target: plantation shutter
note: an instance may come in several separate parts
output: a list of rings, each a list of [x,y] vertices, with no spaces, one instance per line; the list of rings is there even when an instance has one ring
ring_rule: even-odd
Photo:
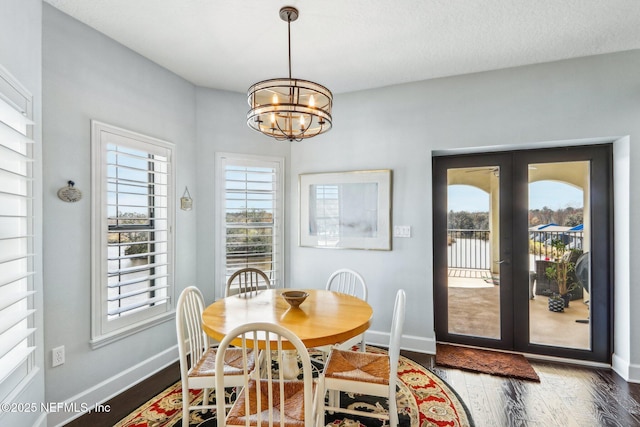
[[[224,266],[226,274],[225,280],[236,270],[247,267],[257,268],[265,272],[269,278],[273,287],[279,287],[281,279],[280,275],[281,235],[280,225],[281,201],[280,162],[251,160],[227,159],[224,163],[224,211],[225,255]]]
[[[35,312],[33,298],[34,251],[33,232],[34,228],[33,205],[33,127],[34,123],[31,119],[31,110],[32,98],[0,67],[0,379],[1,401],[6,392],[27,375],[33,366],[34,339],[33,316]]]
[[[168,221],[167,199],[168,195],[168,158],[166,154],[109,143],[106,148],[107,152],[108,263],[108,315],[110,319],[128,314],[145,308],[164,303],[169,297],[167,290],[169,286]]]
[[[92,346],[98,345],[166,319],[172,309],[173,277],[173,199],[172,144],[167,142],[94,121],[92,125],[94,152],[93,192],[94,196],[94,284],[92,313],[94,317]]]

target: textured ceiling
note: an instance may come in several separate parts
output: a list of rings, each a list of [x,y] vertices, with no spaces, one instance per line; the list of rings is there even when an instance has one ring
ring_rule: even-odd
[[[291,24],[292,42],[292,77],[316,81],[330,88],[335,94],[421,80],[640,48],[640,0],[290,0],[44,0],[50,4],[199,86],[241,92],[257,81],[288,76],[287,53],[287,25],[277,15],[281,6],[290,5],[299,8],[300,18]]]

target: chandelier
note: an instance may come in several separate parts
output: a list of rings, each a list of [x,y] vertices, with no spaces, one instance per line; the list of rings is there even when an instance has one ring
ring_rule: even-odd
[[[297,8],[286,6],[279,11],[280,18],[288,23],[288,39],[289,77],[273,79],[262,81],[251,86],[248,91],[248,102],[250,109],[247,115],[247,124],[253,129],[278,140],[300,141],[323,133],[331,129],[332,123],[331,111],[332,107],[332,94],[330,90],[319,84],[307,80],[295,79],[291,78],[291,23],[298,18],[299,14]]]

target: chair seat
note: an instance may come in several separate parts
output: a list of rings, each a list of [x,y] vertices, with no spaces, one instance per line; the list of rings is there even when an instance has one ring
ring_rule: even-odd
[[[304,381],[290,380],[292,381],[282,381],[284,388],[285,405],[284,410],[285,417],[284,422],[280,424],[280,391],[279,382],[273,382],[273,412],[274,424],[285,426],[296,427],[304,427],[305,423],[304,418]],[[245,425],[247,417],[245,404],[246,394],[246,390],[243,389],[228,414],[227,419],[227,425]],[[269,412],[270,408],[269,403],[268,384],[268,380],[260,380],[261,413],[261,426],[269,426]],[[249,386],[251,399],[250,404],[249,425],[254,426],[258,425],[256,390],[257,384],[257,380],[249,380]]]
[[[324,373],[325,378],[332,378],[380,384],[389,384],[389,379],[390,365],[389,356],[385,354],[363,353],[364,352],[347,351],[334,348],[331,352],[325,366]]]
[[[388,354],[371,353],[343,350],[338,348],[332,348],[323,371],[320,375],[318,383],[320,388],[317,403],[322,406],[318,414],[318,425],[325,426],[325,412],[335,412],[355,415],[383,420],[388,420],[388,427],[398,427],[398,410],[396,394],[397,373],[400,349],[400,342],[405,315],[406,295],[403,289],[397,290],[392,320],[390,341]],[[385,414],[378,411],[369,411],[367,407],[358,408],[350,406],[341,407],[340,392],[373,395],[388,398],[388,410]],[[325,396],[328,392],[328,399],[325,404]]]
[[[189,377],[215,376],[215,364],[217,349],[215,348],[209,348],[203,355],[203,356],[189,373]],[[224,375],[243,375],[243,351],[239,348],[228,348],[225,352],[224,365]],[[253,370],[255,366],[255,358],[253,350],[247,350],[247,356],[249,369]]]

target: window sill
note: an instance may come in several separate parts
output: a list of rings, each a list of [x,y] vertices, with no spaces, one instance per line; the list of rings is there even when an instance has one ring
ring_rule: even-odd
[[[175,311],[171,311],[137,324],[112,332],[92,338],[89,342],[92,349],[94,350],[112,343],[124,338],[135,334],[175,318]]]

